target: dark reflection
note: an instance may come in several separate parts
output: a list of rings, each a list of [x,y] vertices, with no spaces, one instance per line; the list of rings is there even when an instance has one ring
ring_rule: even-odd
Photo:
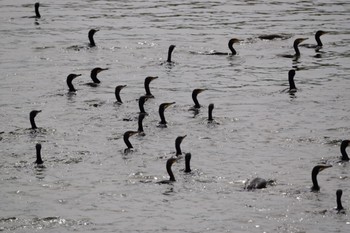
[[[45,174],[46,168],[43,164],[38,165],[40,164],[36,165],[35,164],[34,174],[35,172],[35,177],[40,180],[43,180],[45,178]]]
[[[173,187],[168,187],[162,194],[167,196],[170,195],[171,195],[175,193]]]

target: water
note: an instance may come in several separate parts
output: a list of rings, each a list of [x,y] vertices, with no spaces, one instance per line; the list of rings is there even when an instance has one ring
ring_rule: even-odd
[[[58,3],[42,2],[40,10],[42,18],[38,20],[26,17],[34,15],[33,1],[1,1],[1,66],[1,144],[0,173],[1,194],[0,231],[9,232],[126,232],[349,232],[350,222],[348,215],[337,214],[333,211],[336,189],[343,188],[343,206],[347,209],[350,205],[349,164],[337,164],[340,141],[350,137],[349,90],[349,15],[350,5],[345,1],[205,1],[62,1]],[[160,76],[150,84],[155,98],[146,102],[145,108],[149,115],[144,119],[145,137],[134,136],[130,139],[135,149],[132,154],[124,155],[125,145],[121,137],[126,130],[137,130],[138,98],[145,93],[143,86],[144,78],[148,76]],[[183,175],[184,161],[180,160],[172,166],[177,182],[172,185],[156,185],[156,181],[168,178],[164,162],[175,153],[174,143],[176,136],[187,135],[182,144],[183,152],[192,152],[192,175]],[[299,37],[308,37],[307,43],[314,43],[313,34],[320,29],[331,32],[321,37],[325,47],[317,53],[311,49],[301,48],[302,55],[296,63],[277,54],[293,53],[292,42]],[[243,189],[247,180],[258,176],[275,180],[277,185],[249,193]],[[320,193],[310,193],[312,167],[326,159],[333,167],[319,173]],[[200,54],[210,50],[227,51],[227,41],[233,37],[242,39],[242,43],[233,45],[238,52],[237,56],[206,56]],[[299,91],[293,96],[280,92],[287,87],[287,72],[292,68],[297,69],[295,81]],[[86,87],[91,69],[97,66],[110,69],[99,74],[101,85],[97,88]],[[175,105],[165,111],[168,128],[158,128],[158,108],[161,103],[176,101]],[[197,97],[202,106],[198,116],[187,110],[192,106],[191,93],[194,88],[207,88]],[[87,46],[87,32],[92,28],[100,29],[95,36],[97,48],[74,50],[70,46]],[[36,142],[41,142],[45,168],[37,168],[33,165]],[[67,95],[66,77],[70,73],[82,73],[73,82],[77,90],[76,95]],[[260,41],[257,35],[283,33],[291,37],[286,40]],[[42,110],[35,119],[40,130],[31,132],[28,117],[32,109]],[[208,103],[215,103],[214,119],[221,124],[208,125],[206,120]],[[169,44],[177,45],[173,55],[174,65],[161,65],[166,59]],[[128,86],[121,91],[122,105],[115,104],[114,87],[123,84]]]

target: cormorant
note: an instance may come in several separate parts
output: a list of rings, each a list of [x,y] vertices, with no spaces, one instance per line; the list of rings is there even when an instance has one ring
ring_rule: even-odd
[[[342,155],[341,160],[344,161],[349,161],[349,159],[348,155],[346,151],[347,146],[349,146],[350,142],[350,140],[343,140],[341,144],[340,149]]]
[[[267,182],[266,180],[262,178],[257,177],[255,178],[251,181],[247,187],[248,190],[257,189],[259,189],[266,188]]]
[[[295,54],[293,55],[288,54],[286,55],[281,55],[282,57],[289,58],[299,58],[300,56],[300,51],[298,47],[299,44],[304,41],[308,39],[309,38],[299,38],[295,40],[293,44],[293,47],[295,51]]]
[[[343,191],[340,189],[339,188],[336,192],[336,201],[337,205],[336,209],[338,212],[339,213],[343,211],[344,211],[344,209],[341,202],[341,199]]]
[[[158,78],[157,76],[149,76],[145,78],[144,86],[145,88],[146,94],[145,96],[149,98],[153,98],[155,97],[151,94],[150,90],[149,85],[151,81]]]
[[[208,89],[194,89],[192,93],[192,98],[195,104],[193,107],[193,109],[199,109],[201,106],[198,101],[197,96],[198,94]]]
[[[208,54],[210,55],[236,55],[237,53],[235,49],[233,48],[233,44],[235,43],[239,43],[241,40],[234,38],[233,38],[229,40],[228,44],[229,50],[230,48],[231,53],[223,52],[214,52]]]
[[[165,109],[174,104],[176,103],[174,102],[170,102],[172,103],[164,103],[160,104],[159,109],[159,114],[161,121],[160,120],[159,124],[164,126],[166,127],[167,122],[166,122],[164,114]]]
[[[73,85],[72,82],[76,77],[81,76],[81,74],[70,74],[67,76],[67,80],[66,81],[69,88],[69,92],[76,92],[76,90]]]
[[[185,136],[178,136],[175,141],[176,157],[180,157],[178,156],[182,155],[181,147],[180,146],[183,140],[187,135],[183,135]]]
[[[39,12],[39,8],[40,4],[41,3],[37,2],[34,4],[35,10],[35,16],[33,17],[37,18],[41,18],[41,16]]]
[[[166,163],[166,169],[170,178],[168,179],[170,180],[163,180],[156,183],[160,184],[169,184],[176,181],[173,173],[171,168],[173,163],[175,163],[177,159],[175,158],[169,158]]]
[[[35,120],[36,115],[42,111],[40,110],[34,110],[30,112],[29,116],[32,129],[37,129],[37,127],[34,118]]]
[[[190,173],[191,172],[190,163],[191,157],[191,153],[186,153],[185,156],[185,168],[184,172],[186,173]]]
[[[321,41],[320,37],[325,34],[327,33],[327,32],[320,30],[316,32],[315,37],[315,41],[316,39],[317,44],[301,44],[300,46],[304,47],[309,48],[319,49],[322,48],[323,44]]]
[[[124,133],[123,138],[125,143],[127,147],[124,151],[124,153],[128,153],[133,147],[129,140],[129,137],[133,135],[138,133],[138,131],[128,131]]]
[[[138,103],[139,105],[140,113],[142,113],[147,114],[144,109],[144,104],[148,99],[149,98],[145,96],[141,96],[139,99]]]
[[[208,122],[212,122],[213,121],[212,112],[214,108],[214,104],[212,102],[210,105],[209,103],[208,110]]]
[[[94,34],[100,30],[97,29],[91,29],[88,34],[89,42],[90,42],[89,46],[91,47],[95,47],[96,46],[93,36],[94,38]]]
[[[117,102],[121,104],[122,103],[123,103],[120,97],[120,91],[128,85],[118,85],[120,86],[116,86],[115,91],[115,96],[117,100]]]
[[[168,53],[167,62],[170,63],[172,62],[171,58],[173,50],[174,50],[176,46],[174,45],[170,45],[168,51]]]
[[[33,163],[36,163],[38,165],[42,165],[43,163],[41,156],[41,147],[42,147],[40,143],[37,143],[36,146],[36,161]]]
[[[318,186],[317,176],[319,172],[327,168],[332,167],[332,165],[318,165],[314,167],[311,174],[313,185],[311,188],[311,191],[316,192],[318,192],[320,189],[319,184]]]
[[[138,122],[138,131],[139,135],[145,136],[145,134],[143,128],[143,119],[145,118],[146,114],[144,113],[139,113]]]
[[[103,68],[97,67],[93,69],[92,68],[90,76],[93,82],[94,83],[87,83],[87,85],[94,87],[99,86],[97,85],[101,82],[100,81],[97,77],[97,74],[101,72],[101,71],[108,70],[108,68]]]

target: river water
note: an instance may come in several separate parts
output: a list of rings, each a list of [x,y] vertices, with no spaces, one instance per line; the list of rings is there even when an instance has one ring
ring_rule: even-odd
[[[292,1],[230,1],[226,0],[206,1],[140,1],[42,1],[40,9],[42,17],[38,19],[27,17],[34,15],[33,1],[15,0],[1,0],[0,65],[1,69],[0,118],[1,155],[0,160],[0,231],[9,232],[281,232],[348,232],[350,228],[349,214],[337,214],[334,210],[336,189],[343,189],[343,207],[350,208],[350,164],[338,162],[340,141],[350,138],[349,82],[350,4],[346,0]],[[124,155],[124,131],[137,130],[138,98],[145,93],[143,83],[146,76],[159,76],[151,84],[151,90],[155,97],[144,104],[148,115],[144,120],[145,136],[131,136],[134,152]],[[192,174],[183,174],[184,160],[180,160],[172,166],[177,182],[170,185],[157,185],[157,181],[168,178],[165,167],[166,160],[174,155],[176,136],[187,135],[181,145],[183,152],[192,154]],[[321,37],[324,45],[320,51],[301,47],[301,57],[296,61],[278,55],[294,53],[292,45],[295,38],[309,37],[305,43],[315,43],[314,34],[318,29],[330,32]],[[321,188],[319,193],[310,192],[312,167],[326,161],[334,166],[317,175]],[[245,182],[255,177],[275,180],[275,185],[262,190],[248,191],[244,190]],[[236,56],[206,56],[205,52],[214,50],[228,52],[227,41],[233,37],[243,40],[234,46],[238,53]],[[85,85],[90,79],[90,70],[95,67],[110,68],[98,75],[102,83],[96,88]],[[164,102],[177,102],[165,111],[168,128],[159,128],[158,106]],[[295,80],[298,92],[293,95],[282,92],[288,85],[288,70],[296,69]],[[188,111],[193,105],[191,94],[194,88],[207,89],[198,95],[201,108],[198,114]],[[77,90],[76,94],[69,94],[65,79],[69,73],[83,74],[73,81]],[[35,167],[35,143],[41,143],[45,168]],[[100,29],[95,35],[96,48],[88,48],[87,32],[92,28]],[[34,109],[43,111],[36,116],[37,131],[30,130],[29,112]],[[284,33],[289,39],[259,40],[258,35]],[[121,91],[122,105],[115,104],[114,88],[118,85],[128,85]],[[216,124],[207,124],[207,112],[209,103],[216,105],[213,113]],[[174,63],[165,65],[168,47],[172,44],[176,45],[172,58]]]

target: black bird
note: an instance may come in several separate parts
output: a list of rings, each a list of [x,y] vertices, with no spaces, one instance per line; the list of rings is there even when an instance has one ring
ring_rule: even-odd
[[[309,38],[299,38],[295,40],[293,44],[293,47],[295,51],[295,54],[293,55],[288,54],[286,55],[281,55],[282,57],[289,58],[299,58],[300,56],[300,51],[298,47],[299,44],[304,41],[308,39]]]
[[[138,103],[139,105],[140,113],[142,113],[147,114],[144,109],[144,104],[148,99],[149,98],[145,96],[141,96],[139,99]]]
[[[160,120],[159,124],[166,127],[167,122],[166,122],[164,114],[165,109],[174,104],[176,103],[174,102],[170,102],[172,103],[164,103],[160,104],[159,109],[159,114],[161,121]]]
[[[91,47],[95,47],[96,45],[94,39],[94,34],[100,30],[96,29],[91,29],[88,34],[89,42],[90,42],[89,46]]]
[[[175,158],[171,158],[167,160],[166,165],[166,169],[170,178],[168,179],[170,180],[163,180],[156,183],[160,184],[171,184],[171,183],[176,181],[173,173],[171,168],[173,163],[174,163],[178,160]]]
[[[239,43],[241,40],[234,38],[233,38],[229,40],[228,44],[229,50],[230,48],[231,53],[223,52],[214,52],[208,54],[210,55],[236,55],[237,53],[235,49],[233,48],[233,44],[235,43]]]
[[[33,17],[37,18],[41,18],[41,16],[39,12],[39,8],[40,4],[41,3],[37,2],[34,4],[35,10],[35,16]]]
[[[143,128],[143,119],[145,118],[146,114],[144,113],[139,113],[138,122],[138,131],[139,135],[144,136],[145,136],[145,134]]]
[[[267,183],[268,183],[265,179],[257,177],[255,178],[251,181],[247,187],[248,190],[257,189],[267,188],[266,187]]]
[[[197,98],[198,94],[206,90],[207,89],[194,89],[192,93],[192,98],[195,104],[195,106],[194,104],[192,111],[193,109],[195,110],[200,108],[201,106],[199,103]]]
[[[108,68],[103,68],[97,67],[93,69],[92,68],[90,76],[93,82],[94,83],[87,83],[87,85],[94,87],[99,86],[97,85],[101,82],[100,81],[97,77],[97,74],[101,72],[101,71],[108,70]]]
[[[176,46],[174,45],[170,45],[168,51],[168,53],[167,62],[170,63],[172,62],[171,58],[173,50],[174,50]]]
[[[337,205],[336,209],[338,212],[339,213],[343,211],[344,211],[344,209],[341,202],[341,199],[343,191],[340,189],[339,188],[336,192],[336,201]]]
[[[187,135],[183,135],[185,136],[178,136],[175,141],[176,157],[180,157],[178,156],[182,155],[181,147],[180,146],[183,140]]]
[[[145,78],[144,86],[145,88],[146,94],[145,96],[149,98],[153,98],[155,97],[151,94],[150,90],[149,85],[151,81],[158,78],[157,76],[149,76]]]
[[[41,149],[42,147],[40,143],[37,143],[36,146],[36,161],[33,163],[36,163],[38,165],[42,165],[43,163],[41,156]]]
[[[133,147],[129,140],[129,137],[133,135],[138,133],[138,131],[128,131],[124,133],[123,138],[125,143],[127,147],[124,151],[124,153],[126,153],[130,152]]]
[[[190,173],[191,172],[190,163],[191,157],[191,153],[186,153],[185,156],[185,168],[184,172],[186,173]]]
[[[66,81],[69,88],[69,92],[76,92],[76,90],[73,85],[72,82],[76,77],[81,76],[81,74],[70,74],[67,76],[67,80]]]
[[[349,159],[348,155],[346,151],[347,146],[349,146],[350,142],[350,140],[343,140],[341,144],[340,149],[342,155],[341,160],[344,161],[349,161]]]
[[[314,167],[311,174],[313,186],[311,187],[311,191],[316,192],[318,192],[320,189],[319,184],[318,186],[317,176],[319,172],[330,167],[332,167],[332,165],[318,165]]]
[[[281,39],[285,39],[286,37],[287,36],[283,36],[278,34],[265,34],[267,35],[262,35],[258,36],[259,39],[264,40],[268,40]]]
[[[34,110],[30,112],[29,117],[32,129],[37,129],[37,127],[34,118],[35,120],[36,115],[42,111],[40,110]]]
[[[128,85],[118,85],[120,86],[116,86],[115,91],[115,96],[117,100],[117,103],[121,103],[119,104],[123,103],[120,97],[120,91]]]
[[[212,112],[214,108],[214,104],[212,102],[210,105],[209,103],[208,110],[208,122],[212,122],[213,121]]]
[[[323,44],[321,41],[320,37],[325,34],[327,33],[327,32],[320,30],[316,32],[315,37],[315,41],[316,39],[317,44],[301,44],[300,46],[304,47],[309,48],[319,49],[322,48]]]

